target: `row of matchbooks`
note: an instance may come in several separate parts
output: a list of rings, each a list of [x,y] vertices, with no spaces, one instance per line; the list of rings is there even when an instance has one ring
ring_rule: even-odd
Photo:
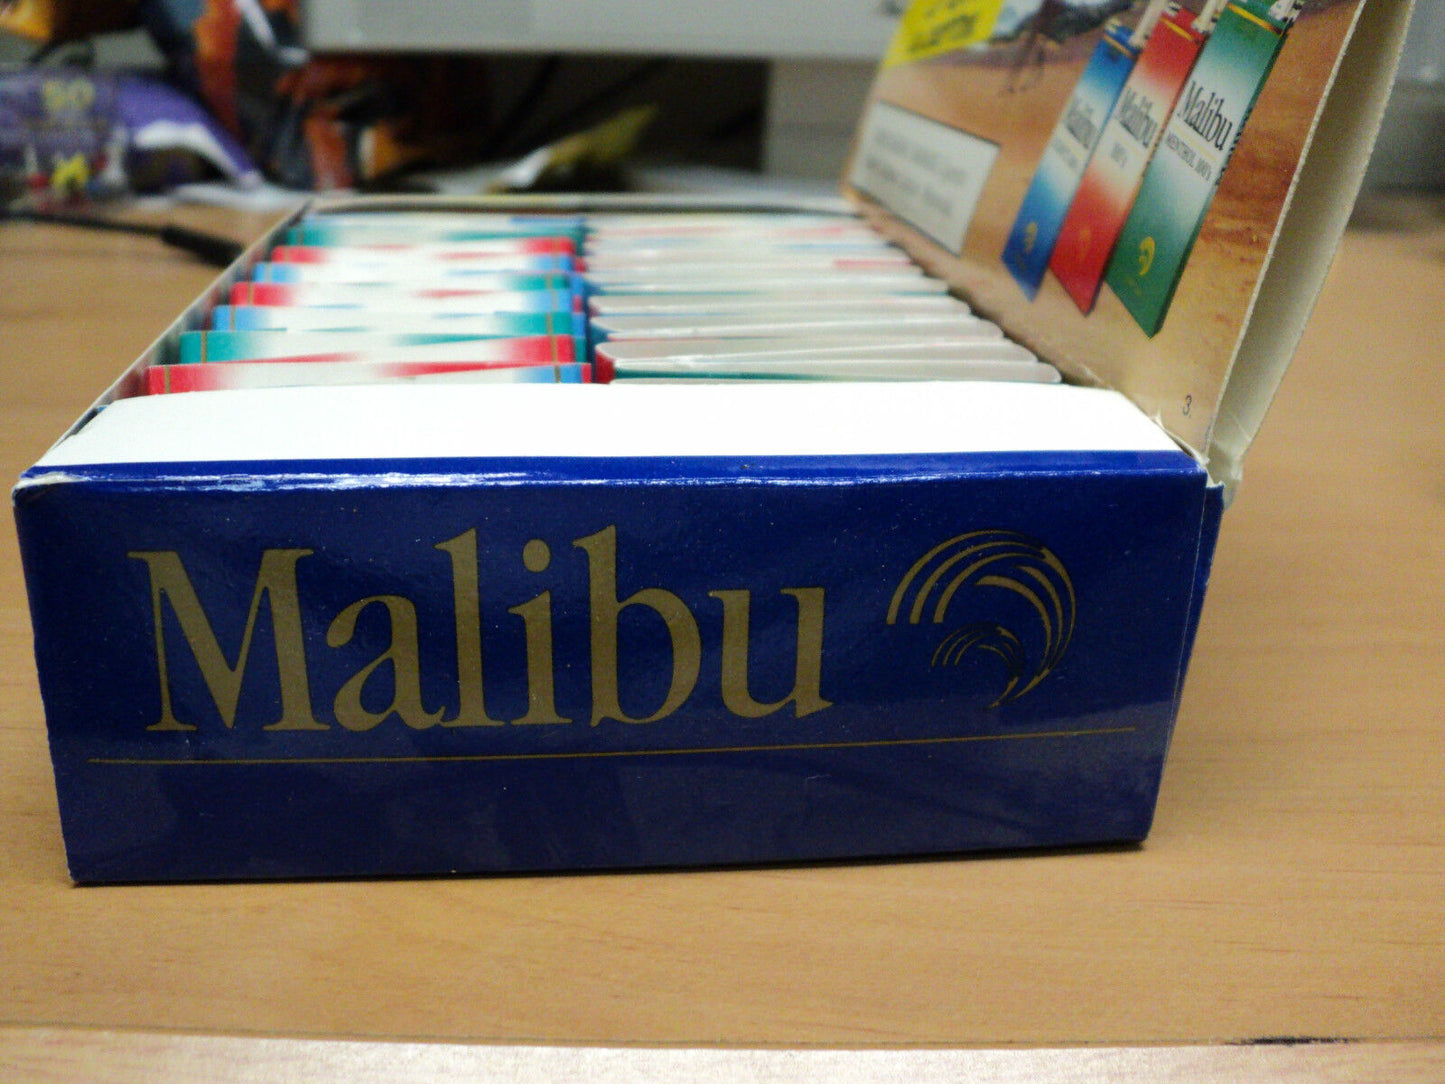
[[[1057,383],[1060,375],[948,292],[948,287],[852,216],[823,213],[739,213],[667,212],[558,215],[392,211],[310,213],[282,232],[258,264],[206,313],[204,329],[186,330],[143,376],[146,394],[264,387],[411,382],[579,383],[637,381],[981,380]]]

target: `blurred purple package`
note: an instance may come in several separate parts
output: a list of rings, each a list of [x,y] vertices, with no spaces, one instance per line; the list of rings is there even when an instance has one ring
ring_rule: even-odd
[[[198,105],[162,83],[134,74],[92,72],[84,69],[35,67],[0,74],[0,174],[9,189],[21,189],[40,202],[103,197],[125,191],[157,191],[179,183],[217,176],[245,186],[259,182],[259,172],[239,144]]]

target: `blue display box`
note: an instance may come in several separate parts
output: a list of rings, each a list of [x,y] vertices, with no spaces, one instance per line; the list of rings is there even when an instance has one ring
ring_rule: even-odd
[[[1221,490],[1179,450],[893,452],[889,454],[536,456],[90,463],[80,437],[63,465],[56,454],[22,478],[16,501],[68,854],[77,880],[328,876],[683,865],[900,855],[1143,839],[1149,827],[1218,521]],[[129,424],[120,403],[92,423],[92,443]],[[918,394],[857,386],[881,403],[917,407]],[[725,389],[776,398],[809,389]],[[694,403],[709,410],[717,395],[689,387]],[[577,389],[616,399],[637,389]]]
[[[1311,78],[1319,44],[1338,41],[1337,98],[1300,93],[1285,114],[1263,97],[1251,129],[1298,134],[1291,181],[1244,234],[1262,258],[1232,262],[1226,281],[1181,285],[1168,334],[1147,341],[1122,311],[1080,315],[1051,280],[1022,296],[998,253],[1036,161],[987,125],[1056,116],[1074,82],[1040,81],[1042,107],[1012,112],[921,90],[976,64],[986,80],[1007,69],[970,51],[955,68],[931,55],[883,71],[849,177],[861,215],[1067,376],[1066,385],[859,384],[642,387],[332,387],[140,396],[141,373],[207,317],[281,234],[261,238],[18,483],[14,498],[67,855],[76,881],[95,882],[555,871],[869,858],[1140,841],[1149,831],[1226,495],[1307,317],[1359,180],[1405,16],[1392,0],[1347,57],[1355,0],[1302,16],[1276,68],[1271,79]],[[482,210],[494,204],[355,201],[342,209]],[[627,211],[636,203],[546,202],[547,213]],[[1249,312],[1191,313],[1204,300],[1249,296]],[[1219,241],[1207,219],[1192,259],[1206,264]],[[1237,327],[1203,364],[1188,352]],[[1234,213],[1229,175],[1209,213]],[[929,118],[914,98],[958,113]],[[1310,133],[1330,154],[1306,157]],[[1230,169],[1255,153],[1242,141]]]

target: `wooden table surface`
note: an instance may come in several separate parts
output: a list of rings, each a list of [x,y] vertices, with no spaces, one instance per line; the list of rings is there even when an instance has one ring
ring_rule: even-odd
[[[1385,205],[1352,228],[1226,519],[1153,833],[1144,847],[1043,855],[675,873],[265,884],[72,888],[66,874],[13,525],[0,526],[0,1030],[0,1075],[8,1079],[425,1079],[460,1068],[568,1079],[659,1079],[684,1072],[765,1079],[883,1079],[899,1073],[966,1073],[974,1079],[1230,1079],[1295,1072],[1338,1079],[1445,1080],[1445,387],[1445,206],[1419,199]],[[146,239],[7,223],[0,236],[0,474],[13,481],[214,274]],[[247,237],[265,222],[218,211],[179,216]]]

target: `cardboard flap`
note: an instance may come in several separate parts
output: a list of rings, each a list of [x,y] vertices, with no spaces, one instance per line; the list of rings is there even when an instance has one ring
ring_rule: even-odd
[[[874,223],[1014,337],[1079,381],[1120,389],[1207,466],[1215,479],[1230,486],[1303,329],[1350,211],[1384,107],[1411,5],[1408,0],[1190,0],[1189,7],[1157,0],[1044,0],[1002,6],[995,0],[914,3],[879,71],[845,178],[845,191]]]

